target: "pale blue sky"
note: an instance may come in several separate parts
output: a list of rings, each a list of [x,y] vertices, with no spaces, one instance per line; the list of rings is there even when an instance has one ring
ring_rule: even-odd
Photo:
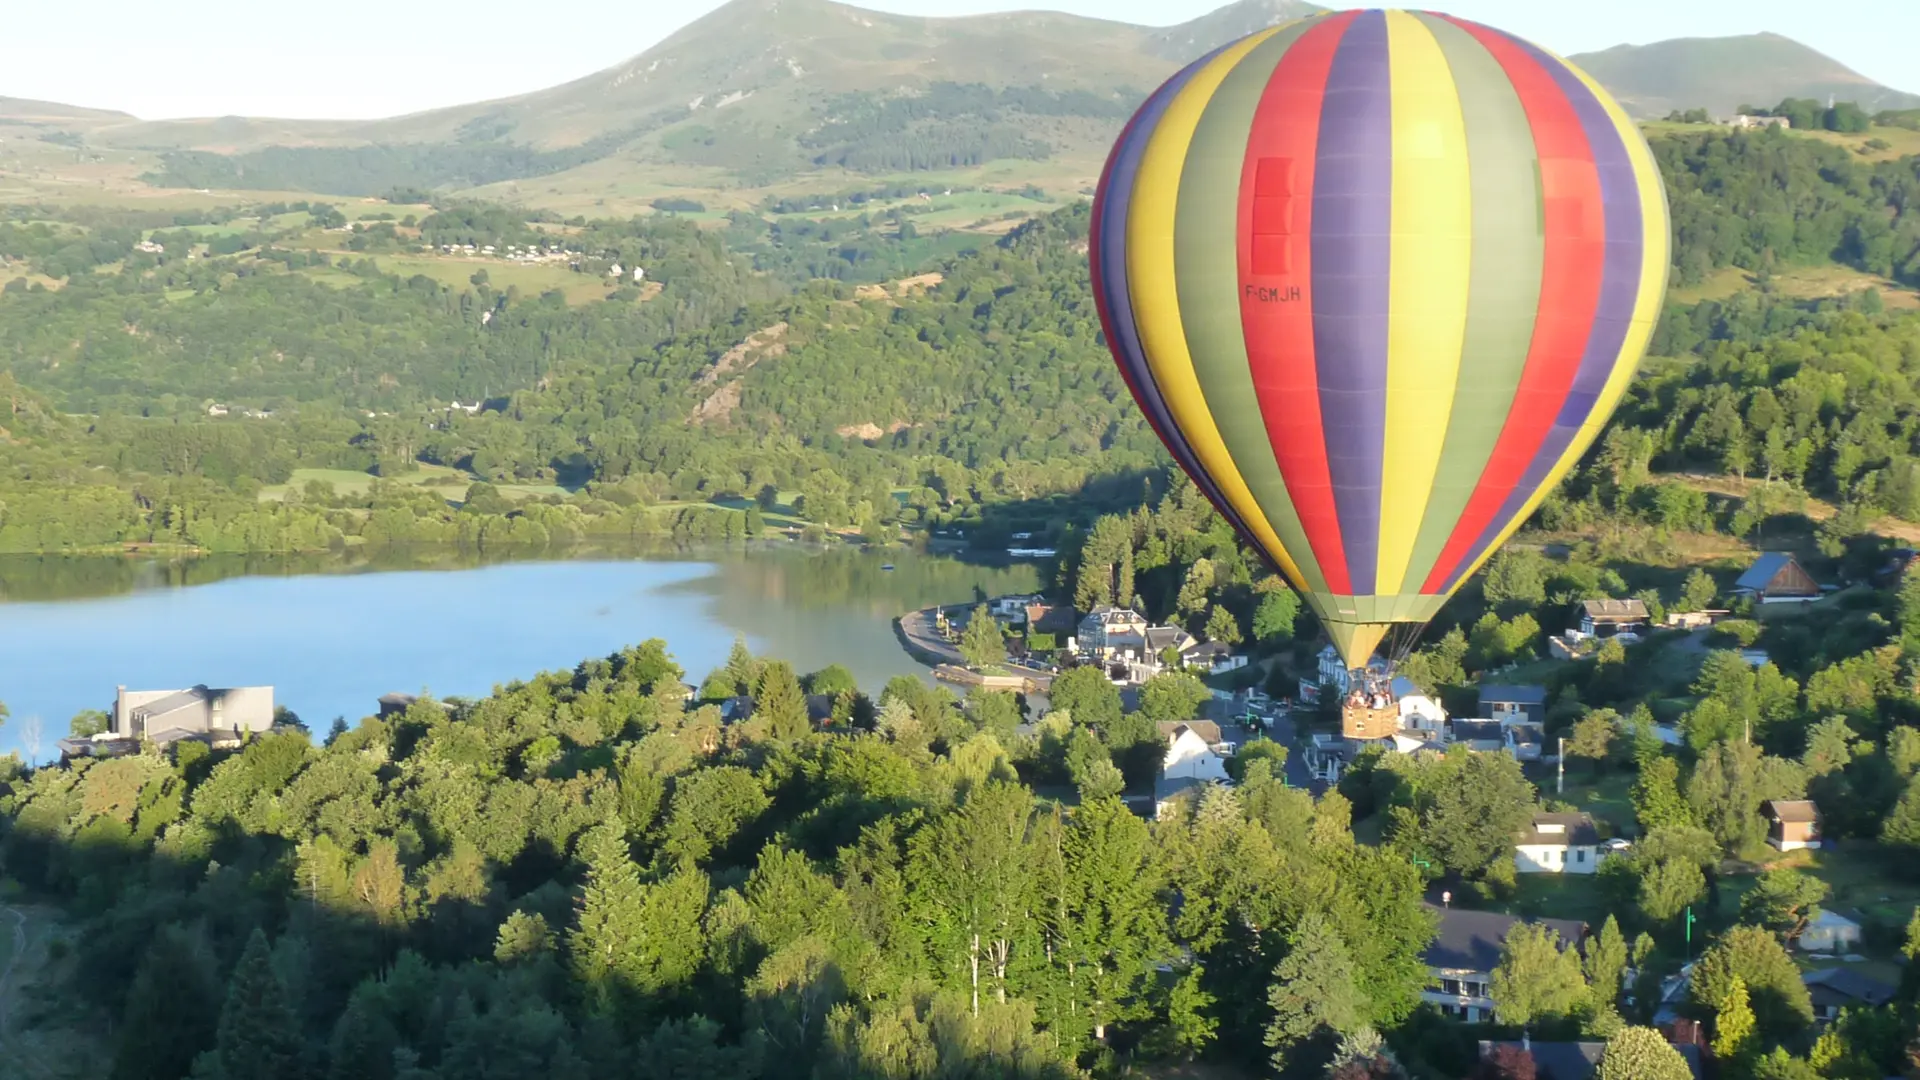
[[[4,0],[0,26],[0,94],[130,111],[145,118],[221,115],[358,118],[383,116],[536,90],[604,68],[645,50],[681,25],[719,6],[722,0],[577,0],[531,5],[521,0],[332,0],[325,4],[262,3],[258,0],[69,0],[53,3]],[[1496,25],[1565,54],[1679,36],[1714,36],[1771,30],[1801,40],[1884,84],[1920,93],[1920,0],[1529,0],[1424,0],[1455,14]],[[1042,7],[1149,25],[1177,24],[1219,6],[1225,0],[1061,0],[1032,4],[994,0],[869,0],[863,6],[910,14],[943,16]],[[1369,5],[1327,0],[1335,8]]]

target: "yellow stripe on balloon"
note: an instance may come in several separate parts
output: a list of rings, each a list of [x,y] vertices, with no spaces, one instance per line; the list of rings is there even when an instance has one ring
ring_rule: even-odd
[[[1411,13],[1386,11],[1391,94],[1392,176],[1387,385],[1376,592],[1383,595],[1401,593],[1437,473],[1459,373],[1466,331],[1473,243],[1472,203],[1465,119],[1449,63],[1431,31]]]
[[[1170,103],[1145,147],[1130,199],[1126,251],[1128,286],[1143,351],[1172,417],[1205,470],[1266,551],[1295,585],[1305,581],[1296,563],[1289,557],[1231,458],[1205,400],[1189,349],[1175,284],[1174,230],[1182,170],[1202,113],[1230,69],[1280,28],[1272,28],[1237,42],[1196,73]]]
[[[1581,69],[1556,55],[1549,53],[1592,91],[1622,139],[1635,176],[1643,218],[1643,256],[1639,287],[1630,326],[1620,353],[1592,411],[1535,494],[1461,579],[1472,576],[1536,511],[1548,493],[1554,490],[1592,445],[1629,386],[1655,330],[1667,288],[1670,257],[1670,225],[1665,188],[1643,134],[1606,91]]]

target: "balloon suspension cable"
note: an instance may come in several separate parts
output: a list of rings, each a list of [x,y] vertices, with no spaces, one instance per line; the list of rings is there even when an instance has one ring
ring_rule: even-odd
[[[1387,643],[1387,659],[1389,672],[1397,671],[1400,666],[1410,655],[1418,643],[1424,629],[1424,623],[1404,623],[1395,625],[1389,632]]]

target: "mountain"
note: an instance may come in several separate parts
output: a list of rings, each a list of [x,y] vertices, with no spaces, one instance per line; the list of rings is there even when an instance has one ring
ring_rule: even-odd
[[[90,145],[145,154],[146,180],[164,187],[308,191],[371,196],[398,187],[456,190],[568,209],[638,207],[663,194],[689,195],[716,207],[752,205],[763,192],[846,190],[912,174],[1012,189],[1030,184],[1063,195],[1089,186],[1119,125],[1141,98],[1183,63],[1256,29],[1322,10],[1302,0],[1242,0],[1177,26],[1156,29],[1044,11],[934,19],[885,14],[826,0],[734,0],[622,64],[534,93],[373,121],[292,121],[236,117],[144,123],[123,115],[23,103],[16,108],[83,135]],[[1871,109],[1920,105],[1920,98],[1877,85],[1829,58],[1776,34],[1629,45],[1574,57],[1642,118],[1700,105],[1725,114],[1741,103],[1772,104],[1788,96],[1855,100]]]
[[[1660,117],[1675,109],[1704,107],[1717,116],[1732,114],[1742,103],[1768,107],[1788,97],[1855,101],[1868,111],[1920,107],[1920,96],[1884,87],[1820,52],[1778,34],[1766,33],[1731,37],[1674,39],[1646,45],[1625,45],[1568,57],[1615,93],[1630,111],[1641,117]]]
[[[1298,0],[1241,0],[1182,24],[1148,32],[1144,48],[1152,55],[1182,65],[1220,46],[1267,27],[1325,10],[1321,6]]]
[[[0,96],[0,122],[32,123],[36,122],[77,120],[96,121],[134,121],[133,117],[127,113],[110,110],[94,109],[29,99]]]

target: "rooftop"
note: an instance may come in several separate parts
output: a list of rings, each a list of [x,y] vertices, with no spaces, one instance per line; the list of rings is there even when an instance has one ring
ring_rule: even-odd
[[[1490,702],[1494,702],[1545,706],[1547,699],[1547,687],[1536,685],[1492,685],[1484,684],[1479,687],[1479,699],[1483,706]]]
[[[1213,641],[1191,645],[1185,651],[1186,657],[1201,659],[1220,657],[1221,658],[1230,657],[1234,654],[1232,647],[1222,642]]]
[[[1849,1005],[1855,1002],[1877,1007],[1891,1000],[1896,994],[1895,987],[1849,968],[1830,968],[1804,973],[1803,981],[1814,996],[1817,1004]]]
[[[1500,741],[1502,736],[1502,726],[1498,720],[1461,718],[1451,720],[1448,726],[1454,741]]]
[[[1507,732],[1511,737],[1513,742],[1520,745],[1544,745],[1544,730],[1543,725],[1535,723],[1515,723],[1507,726]]]
[[[130,711],[135,715],[143,717],[149,722],[169,714],[211,699],[215,692],[203,684],[183,690],[176,691],[163,698],[141,705],[133,707]]]
[[[1769,800],[1763,804],[1765,811],[1769,817],[1783,822],[1802,823],[1812,823],[1817,821],[1818,815],[1816,804],[1809,800]]]
[[[1601,841],[1592,817],[1585,813],[1558,813],[1538,812],[1533,815],[1529,827],[1515,840],[1518,845],[1543,846],[1585,846],[1596,845]]]
[[[1779,552],[1769,552],[1761,555],[1750,568],[1739,577],[1735,584],[1735,589],[1754,590],[1762,590],[1784,569],[1790,565],[1798,565],[1791,554]]]
[[[1162,722],[1157,725],[1162,737],[1169,740],[1176,739],[1183,730],[1191,730],[1210,746],[1218,744],[1225,740],[1217,723],[1212,721],[1195,720],[1186,722]]]
[[[1453,908],[1439,909],[1427,904],[1427,909],[1440,917],[1435,937],[1422,957],[1428,966],[1442,969],[1490,972],[1499,964],[1503,942],[1513,928],[1524,923],[1542,925],[1557,932],[1563,944],[1578,944],[1585,936],[1585,924],[1572,920],[1550,919],[1530,920],[1495,912],[1475,911]]]
[[[1591,599],[1583,602],[1582,606],[1585,614],[1596,619],[1628,619],[1638,621],[1646,621],[1650,616],[1644,602],[1638,599]]]
[[[1159,802],[1191,792],[1196,792],[1215,781],[1198,777],[1186,777],[1168,778],[1163,776],[1156,779],[1154,786],[1154,800]]]

